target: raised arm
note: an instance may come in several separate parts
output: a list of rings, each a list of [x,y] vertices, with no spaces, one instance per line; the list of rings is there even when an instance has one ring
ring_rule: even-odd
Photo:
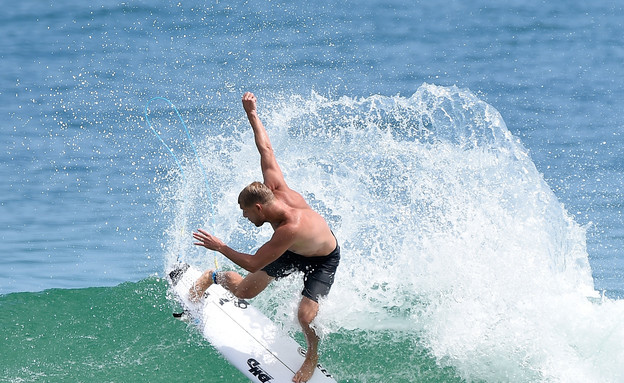
[[[272,146],[265,128],[257,114],[256,105],[256,98],[252,92],[247,92],[243,95],[242,102],[254,134],[255,142],[261,158],[261,167],[265,183],[271,190],[286,189],[287,187],[284,177],[275,157]]]

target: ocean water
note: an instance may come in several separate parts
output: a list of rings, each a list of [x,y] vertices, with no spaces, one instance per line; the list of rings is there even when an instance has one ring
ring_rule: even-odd
[[[622,217],[624,125],[623,6],[615,1],[406,2],[390,1],[342,2],[94,2],[25,0],[4,8],[0,18],[0,232],[0,382],[166,381],[245,382],[245,378],[220,357],[193,327],[170,316],[177,307],[168,294],[163,271],[179,259],[210,268],[214,254],[193,247],[190,232],[199,226],[208,229],[239,250],[251,252],[272,234],[269,228],[256,229],[243,219],[235,202],[240,188],[261,177],[258,155],[239,99],[245,91],[254,91],[287,182],[330,222],[344,252],[333,290],[323,303],[315,326],[322,336],[321,363],[341,382],[624,382],[624,221]],[[299,297],[301,281],[295,276],[275,283],[252,302],[302,343],[303,339],[293,316]],[[150,129],[148,121],[177,156],[178,163]],[[157,97],[167,98],[179,109],[181,120],[169,103]],[[222,267],[234,267],[219,256]]]

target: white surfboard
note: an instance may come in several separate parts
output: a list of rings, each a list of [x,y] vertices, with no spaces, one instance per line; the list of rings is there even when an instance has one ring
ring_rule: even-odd
[[[213,284],[206,292],[203,299],[197,303],[190,301],[188,293],[193,284],[201,275],[201,271],[187,264],[180,264],[167,274],[170,285],[175,297],[182,305],[186,313],[199,328],[205,337],[226,359],[253,382],[289,383],[304,361],[305,350],[266,316],[247,302],[236,297],[219,285]],[[319,363],[313,376],[308,382],[313,383],[337,383]]]

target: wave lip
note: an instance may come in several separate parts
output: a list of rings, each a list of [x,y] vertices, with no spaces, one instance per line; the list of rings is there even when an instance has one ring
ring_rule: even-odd
[[[353,331],[366,334],[391,333],[394,337],[417,339],[441,365],[450,367],[466,380],[531,382],[547,381],[617,381],[624,373],[621,369],[621,346],[612,342],[609,334],[623,335],[616,321],[623,308],[620,301],[588,301],[587,296],[596,296],[588,260],[585,229],[576,223],[548,186],[519,140],[511,134],[497,110],[465,89],[424,84],[411,96],[328,99],[316,93],[277,98],[264,104],[261,112],[289,186],[303,193],[309,203],[326,217],[339,239],[344,255],[331,293],[322,306],[316,326],[324,336]],[[222,125],[229,133],[207,138],[202,147],[228,148],[227,155],[206,153],[203,160],[215,183],[217,235],[242,250],[251,251],[271,236],[271,228],[253,229],[241,218],[235,202],[239,189],[259,176],[254,144],[245,134],[244,121],[223,120]],[[292,315],[298,301],[301,281],[295,276],[272,285],[271,291],[255,299],[254,304],[291,330],[298,331]],[[198,184],[184,187],[187,195],[202,187]],[[614,357],[598,357],[606,347]],[[184,206],[176,206],[168,211],[185,212]],[[181,197],[176,204],[190,203]],[[410,363],[409,353],[402,356]]]

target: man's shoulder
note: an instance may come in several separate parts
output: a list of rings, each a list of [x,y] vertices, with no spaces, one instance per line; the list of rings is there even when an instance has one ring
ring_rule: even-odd
[[[299,209],[311,209],[301,194],[289,188],[279,189],[273,190],[274,196],[279,200],[284,203],[288,206],[292,208]]]
[[[314,218],[311,216],[316,213],[308,207],[303,209],[301,208],[295,208],[291,207],[286,214],[286,219],[278,226],[274,227],[274,231],[278,232],[282,235],[286,235],[298,238],[305,234],[313,229]]]

